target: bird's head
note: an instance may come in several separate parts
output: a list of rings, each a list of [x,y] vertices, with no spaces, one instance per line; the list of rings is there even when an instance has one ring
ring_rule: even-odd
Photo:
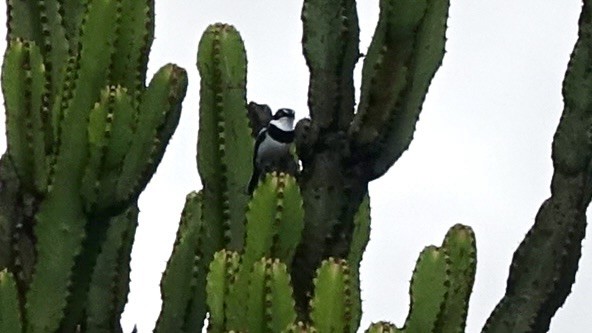
[[[294,122],[295,114],[294,110],[286,108],[281,108],[273,115],[270,124],[275,126],[284,131],[292,131],[294,128]]]

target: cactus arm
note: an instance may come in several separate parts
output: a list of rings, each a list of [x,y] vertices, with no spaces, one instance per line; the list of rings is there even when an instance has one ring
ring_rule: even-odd
[[[183,332],[193,329],[200,332],[206,314],[205,293],[205,271],[209,263],[205,255],[208,251],[203,250],[204,239],[207,235],[207,230],[204,224],[203,209],[203,194],[192,192],[187,197],[173,251],[168,263],[161,282],[161,292],[163,299],[162,310],[156,325],[155,332]],[[200,326],[190,326],[186,323],[191,317],[195,317],[195,321]],[[193,304],[194,310],[190,311]]]
[[[591,168],[592,152],[590,137],[590,128],[592,124],[590,85],[592,81],[592,74],[589,70],[592,59],[592,37],[590,33],[592,17],[592,2],[585,0],[579,21],[578,39],[571,55],[563,84],[564,110],[554,137],[552,153],[554,172],[551,184],[551,197],[544,202],[536,215],[535,222],[514,254],[507,283],[506,292],[486,322],[482,332],[547,332],[551,319],[570,293],[575,277],[581,252],[581,244],[587,224],[586,213],[592,194]]]
[[[251,271],[250,281],[248,286],[247,309],[246,315],[247,319],[249,332],[280,332],[296,320],[296,313],[294,309],[294,301],[292,297],[292,290],[289,283],[290,279],[285,265],[276,259],[262,258],[255,262]]]
[[[163,67],[155,74],[146,90],[143,92],[138,111],[134,134],[131,139],[131,145],[124,160],[117,185],[117,202],[122,203],[134,201],[146,185],[158,165],[164,154],[166,146],[172,135],[179,121],[181,105],[185,95],[188,81],[186,71],[180,67],[170,64]]]
[[[8,39],[21,38],[33,41],[40,47],[45,61],[45,65],[48,70],[47,76],[48,82],[48,91],[52,92],[51,96],[55,96],[61,87],[64,74],[62,70],[68,55],[69,46],[65,36],[65,31],[63,27],[60,13],[61,9],[60,2],[55,0],[35,0],[31,1],[9,0],[7,4],[8,31],[7,35]]]
[[[276,230],[271,251],[273,257],[277,258],[287,265],[291,266],[296,249],[301,240],[301,236],[304,224],[304,215],[303,204],[300,190],[295,178],[287,174],[280,174],[277,179],[278,204],[274,222]]]
[[[310,306],[311,310],[310,316],[314,326],[321,332],[355,332],[357,327],[350,327],[351,319],[351,310],[350,275],[348,266],[344,260],[337,260],[330,258],[323,262],[317,271],[317,275],[314,281],[315,286],[314,293]]]
[[[303,224],[302,200],[294,177],[283,173],[279,174],[271,173],[266,176],[264,181],[259,184],[249,204],[246,216],[247,220],[245,252],[243,256],[243,262],[246,266],[250,266],[257,260],[264,256],[278,258],[283,262],[290,264],[297,245],[299,242]]]
[[[311,116],[319,127],[323,129],[334,127],[344,131],[351,120],[354,110],[354,99],[353,70],[358,59],[359,29],[355,1],[349,0],[333,0],[329,1],[305,0],[302,11],[303,29],[303,50],[310,73],[309,97],[308,101]]]
[[[410,303],[410,311],[406,320],[404,328],[404,332],[414,333],[433,332],[442,307],[445,302],[448,290],[447,285],[449,283],[448,279],[446,257],[445,251],[434,246],[428,246],[421,252],[416,264],[411,282],[410,289],[411,302]]]
[[[129,257],[129,252],[132,247],[127,246],[126,242],[131,232],[133,234],[137,225],[137,215],[138,211],[137,207],[132,207],[127,211],[120,215],[111,219],[109,228],[94,267],[88,293],[86,331],[96,333],[101,332],[105,333],[122,331],[118,322],[123,309],[120,298],[122,294],[127,296],[127,292],[119,290],[120,272],[120,257]]]
[[[355,149],[354,154],[363,160],[372,159],[372,165],[369,171],[370,178],[374,179],[384,174],[409,146],[430,82],[441,63],[444,53],[446,22],[449,4],[448,0],[426,1],[406,1],[382,0],[379,23],[364,63],[360,103],[357,113],[349,130]]]
[[[90,112],[89,117],[88,132],[89,154],[81,187],[81,194],[84,198],[87,211],[105,210],[105,203],[110,204],[116,195],[116,187],[122,162],[131,143],[132,131],[132,125],[134,110],[131,103],[131,99],[127,96],[126,91],[120,87],[112,86],[102,90],[100,99]]]
[[[39,48],[33,43],[17,39],[9,42],[4,60],[2,74],[2,85],[6,108],[6,125],[8,152],[24,187],[32,193],[44,193],[47,180],[45,159],[46,155],[45,148],[45,127],[41,111],[44,94],[45,72]]]
[[[207,302],[210,316],[208,332],[224,332],[228,331],[227,322],[227,315],[226,310],[228,299],[228,294],[238,269],[240,259],[238,253],[224,250],[214,253],[214,258],[209,266],[206,289],[207,293]]]
[[[22,324],[16,283],[12,273],[5,269],[0,272],[0,331],[8,333],[18,333],[23,332],[22,328]]]
[[[290,276],[284,263],[276,259],[271,264],[271,274],[273,278],[268,281],[267,289],[271,291],[270,296],[273,301],[272,307],[267,307],[267,317],[271,318],[270,329],[271,332],[280,332],[296,320],[297,316],[295,309],[295,302],[293,298],[293,291],[290,282]]]
[[[445,251],[449,260],[448,264],[450,284],[448,287],[448,295],[445,303],[438,320],[437,327],[437,332],[454,333],[465,332],[467,312],[470,297],[475,277],[476,269],[476,249],[475,236],[471,228],[458,224],[451,228],[446,235],[441,248]]]
[[[277,258],[284,263],[291,263],[297,245],[299,241],[303,225],[303,216],[302,201],[296,181],[293,176],[282,173],[278,174],[274,172],[268,174],[255,190],[249,203],[246,215],[246,235],[245,248],[237,278],[229,298],[229,326],[236,329],[246,329],[246,323],[244,314],[247,304],[243,301],[249,297],[247,291],[253,264],[263,257],[272,258]]]
[[[117,57],[114,57],[114,61],[112,71],[112,83],[120,85],[127,88],[130,95],[134,97],[134,100],[139,101],[141,93],[144,87],[145,77],[147,66],[149,50],[153,40],[154,30],[154,14],[152,9],[154,0],[137,0],[135,1],[122,1],[121,6],[121,17],[124,18],[119,24],[117,33],[118,37],[115,44],[117,51]]]
[[[244,212],[249,199],[245,189],[251,175],[251,165],[253,150],[246,109],[246,56],[242,39],[233,26],[217,24],[207,28],[200,40],[197,57],[197,65],[201,78],[200,101],[200,118],[197,160],[198,160],[198,170],[204,186],[204,198],[208,212],[205,214],[212,224],[227,224],[229,241],[228,249],[242,250],[244,235]]]

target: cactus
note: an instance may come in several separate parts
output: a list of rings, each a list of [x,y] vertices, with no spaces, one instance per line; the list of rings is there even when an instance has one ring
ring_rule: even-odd
[[[433,332],[449,333],[464,332],[469,299],[473,284],[476,271],[476,250],[475,237],[470,227],[457,224],[449,229],[441,246],[428,246],[419,255],[413,274],[410,287],[410,311],[403,327],[399,328],[394,324],[382,322],[372,324],[366,332],[393,332],[410,333]]]
[[[369,237],[369,202],[366,184],[384,173],[408,147],[428,85],[442,59],[448,2],[441,0],[432,2],[382,1],[380,19],[365,65],[360,107],[354,115],[353,69],[358,59],[358,27],[355,1],[306,1],[303,8],[304,35],[303,42],[305,56],[311,72],[309,103],[311,118],[299,122],[296,131],[296,151],[304,167],[296,180],[284,172],[268,174],[255,190],[250,198],[245,190],[251,173],[253,135],[270,120],[270,110],[264,105],[246,102],[246,56],[240,35],[231,25],[215,24],[206,29],[199,44],[197,66],[201,76],[200,107],[197,159],[202,185],[198,215],[187,214],[193,204],[187,201],[172,255],[162,280],[163,306],[156,328],[156,332],[201,330],[206,308],[210,315],[208,331],[255,331],[308,330],[310,326],[321,330],[356,331],[362,314],[359,285],[359,265]],[[283,293],[281,311],[276,309],[275,281],[281,281]],[[207,302],[192,297],[203,294],[205,289]],[[397,92],[387,96],[381,95],[384,90]],[[292,280],[287,280],[283,272],[289,272]],[[291,297],[297,306],[289,307]],[[302,323],[299,327],[293,312]],[[199,312],[190,312],[193,305]]]
[[[228,24],[210,25],[199,42],[197,66],[201,77],[197,162],[204,189],[188,194],[173,251],[161,283],[163,305],[155,332],[200,332],[208,313],[208,331],[291,332],[357,332],[361,315],[359,268],[370,233],[369,182],[383,175],[409,146],[430,81],[443,60],[448,0],[381,0],[379,20],[363,65],[360,101],[355,109],[353,70],[360,57],[358,45],[359,32],[355,0],[303,0],[303,51],[310,71],[309,100],[310,119],[301,119],[296,128],[295,150],[303,167],[268,173],[250,196],[246,188],[252,171],[253,135],[270,120],[270,108],[246,101],[246,51],[238,31]],[[176,127],[187,84],[186,71],[172,64],[162,67],[146,86],[147,59],[154,32],[154,1],[119,0],[58,1],[54,0],[20,1],[8,0],[8,44],[2,69],[2,88],[6,104],[8,149],[0,161],[0,332],[121,332],[119,320],[128,293],[130,252],[137,224],[137,198],[155,170]],[[567,297],[574,279],[586,225],[585,211],[592,197],[588,176],[591,157],[587,97],[591,5],[585,0],[580,21],[580,33],[564,82],[565,110],[554,139],[552,195],[542,206],[534,225],[514,255],[506,293],[487,322],[483,332],[535,332],[547,330],[552,316]],[[476,268],[475,236],[470,228],[458,224],[450,229],[441,246],[427,246],[418,258],[410,286],[411,307],[403,327],[386,322],[373,323],[366,332],[463,332]]]
[[[552,153],[554,172],[551,184],[551,196],[541,206],[536,216],[535,222],[514,254],[507,283],[506,293],[494,309],[483,328],[483,332],[547,332],[551,319],[557,310],[564,302],[571,291],[581,254],[581,244],[585,234],[586,222],[586,210],[592,197],[592,189],[590,181],[590,169],[592,158],[592,148],[590,144],[590,127],[592,123],[592,116],[590,112],[590,92],[588,88],[592,78],[588,69],[592,63],[591,38],[589,31],[592,27],[592,2],[585,0],[580,17],[578,38],[571,55],[563,84],[564,110],[553,140]]]
[[[298,304],[305,310],[311,287],[312,275],[322,258],[330,257],[347,258],[354,227],[353,216],[367,192],[368,182],[381,176],[409,146],[428,86],[443,57],[448,1],[404,1],[380,0],[380,17],[363,67],[361,94],[358,109],[354,114],[353,68],[358,59],[358,27],[355,1],[330,1],[308,0],[304,2],[302,16],[304,26],[303,49],[311,75],[309,89],[309,106],[311,119],[305,119],[299,122],[296,129],[296,147],[303,166],[299,183],[302,189],[305,211],[305,224],[303,238],[309,241],[300,244],[294,263],[293,274]]]
[[[163,66],[149,84],[145,86],[148,52],[153,39],[154,19],[154,1],[92,0],[82,2],[43,0],[29,2],[8,0],[8,44],[2,68],[2,86],[6,108],[7,154],[2,158],[3,169],[13,169],[16,176],[8,179],[18,190],[2,192],[18,205],[11,211],[2,212],[2,222],[7,232],[2,239],[3,258],[2,267],[10,269],[16,279],[22,323],[27,332],[73,331],[82,326],[91,331],[119,331],[119,318],[127,298],[129,261],[137,214],[125,213],[135,202],[156,168],[178,121],[187,82],[185,71],[174,65]]]

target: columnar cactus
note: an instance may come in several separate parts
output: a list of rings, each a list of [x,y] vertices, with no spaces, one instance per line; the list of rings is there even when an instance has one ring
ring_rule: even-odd
[[[268,173],[250,196],[247,187],[252,171],[253,136],[270,118],[264,105],[253,104],[250,129],[246,98],[246,52],[239,33],[230,25],[214,24],[206,30],[199,45],[197,65],[201,76],[200,121],[197,161],[204,189],[188,194],[174,247],[161,283],[163,306],[154,332],[200,332],[208,313],[208,332],[357,332],[361,315],[359,267],[370,234],[370,202],[367,184],[385,173],[409,146],[430,81],[443,59],[448,0],[381,0],[379,21],[364,63],[359,107],[355,110],[353,68],[359,59],[357,14],[355,0],[303,0],[304,54],[311,73],[309,92],[310,119],[300,120],[296,130],[296,150],[303,169]],[[174,65],[163,66],[145,86],[147,59],[153,36],[154,1],[110,0],[65,1],[51,0],[24,1],[8,0],[8,44],[2,69],[2,87],[6,105],[8,150],[0,161],[0,332],[121,332],[119,321],[128,292],[130,252],[137,224],[137,197],[152,175],[177,124],[187,82],[185,71]],[[591,4],[584,0],[578,40],[564,82],[565,109],[553,143],[554,174],[551,197],[542,206],[534,225],[514,255],[506,294],[485,325],[484,332],[539,332],[548,330],[550,319],[569,293],[575,275],[586,224],[585,211],[592,197],[589,177],[591,156],[588,105]],[[410,311],[402,328],[384,321],[371,325],[366,332],[463,332],[476,268],[475,238],[471,229],[458,224],[450,229],[441,246],[427,246],[418,258],[410,285]]]
[[[71,332],[81,327],[90,331],[120,331],[118,320],[127,298],[129,259],[137,217],[136,200],[153,173],[177,124],[187,83],[185,71],[174,65],[162,66],[147,87],[145,81],[149,49],[153,39],[154,17],[154,1],[111,0],[67,1],[48,0],[30,1],[8,0],[8,44],[2,68],[2,87],[6,105],[7,157],[2,162],[4,170],[13,168],[18,178],[7,182],[19,185],[11,200],[18,203],[31,196],[33,212],[18,208],[7,214],[22,215],[8,223],[10,215],[1,217],[9,232],[3,235],[3,252],[2,267],[12,272],[18,287],[22,325],[27,332]]]
[[[442,58],[447,1],[415,4],[403,1],[381,1],[381,16],[373,44],[366,59],[361,108],[354,117],[353,67],[359,58],[355,1],[335,2],[305,1],[303,12],[305,27],[304,48],[311,71],[310,104],[312,120],[303,120],[297,127],[297,151],[304,167],[297,180],[287,173],[269,173],[249,197],[245,188],[251,175],[253,135],[269,120],[270,112],[265,106],[246,102],[246,56],[240,35],[231,25],[219,24],[211,25],[203,35],[199,45],[197,65],[201,75],[200,124],[198,138],[198,168],[204,188],[188,197],[174,248],[161,283],[163,305],[155,332],[179,332],[200,331],[207,311],[209,332],[241,331],[258,332],[312,331],[356,332],[361,316],[359,266],[370,233],[370,211],[367,183],[383,174],[408,146],[427,87]],[[418,281],[411,290],[414,303],[408,325],[413,333],[428,327],[442,327],[447,332],[462,330],[475,271],[475,252],[472,232],[466,227],[454,227],[443,246],[421,256],[423,265],[413,276]],[[415,16],[408,21],[402,11],[408,5]],[[389,128],[398,128],[406,134],[399,136]],[[392,95],[381,96],[385,89],[394,91]],[[433,289],[432,277],[441,282]]]
[[[563,303],[571,291],[581,254],[581,244],[587,224],[586,211],[592,197],[591,174],[592,151],[590,131],[592,124],[590,83],[592,83],[592,74],[589,70],[592,63],[592,37],[589,32],[592,27],[592,2],[585,0],[580,17],[578,38],[570,58],[563,85],[564,110],[554,137],[552,154],[554,170],[551,186],[551,197],[544,202],[538,211],[535,222],[514,254],[505,295],[495,308],[484,327],[483,332],[546,332],[554,314]]]
[[[297,125],[296,140],[297,150],[303,166],[299,181],[302,190],[305,208],[305,225],[303,238],[309,240],[300,244],[293,267],[293,274],[297,301],[304,310],[308,301],[306,296],[311,290],[312,274],[322,259],[330,256],[344,258],[348,257],[353,228],[353,216],[367,192],[367,182],[382,176],[409,146],[428,86],[443,58],[448,0],[420,1],[380,0],[380,16],[370,47],[364,61],[360,102],[356,113],[353,83],[353,69],[359,57],[358,44],[359,31],[354,0],[336,1],[306,0],[303,7],[302,17],[304,25],[303,49],[310,72],[309,99],[310,119],[301,120]]]

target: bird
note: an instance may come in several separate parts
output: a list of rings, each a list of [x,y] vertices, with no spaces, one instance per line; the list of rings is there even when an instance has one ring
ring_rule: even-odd
[[[260,179],[265,173],[273,171],[283,171],[290,168],[289,166],[294,163],[293,159],[290,152],[290,145],[294,139],[294,123],[295,113],[292,109],[284,108],[280,108],[272,117],[268,124],[260,130],[256,138],[253,157],[253,172],[248,187],[249,194],[252,194]]]

